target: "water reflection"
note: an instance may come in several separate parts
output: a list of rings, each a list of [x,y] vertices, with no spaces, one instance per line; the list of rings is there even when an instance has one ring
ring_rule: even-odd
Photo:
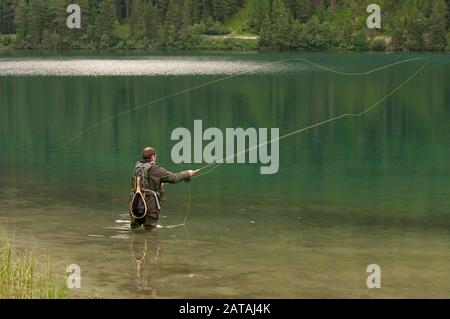
[[[196,75],[229,75],[244,72],[257,72],[272,73],[281,71],[290,72],[294,68],[297,70],[310,70],[315,69],[308,65],[294,63],[273,66],[257,61],[214,59],[209,58],[205,59],[176,57],[169,60],[163,58],[116,59],[8,59],[2,58],[0,61],[0,76],[118,76],[173,76]]]
[[[130,249],[135,275],[135,286],[137,291],[146,295],[154,297],[158,296],[158,292],[157,288],[153,286],[153,280],[159,276],[161,264],[160,261],[161,255],[160,240],[156,231],[147,231],[132,231],[130,237]]]

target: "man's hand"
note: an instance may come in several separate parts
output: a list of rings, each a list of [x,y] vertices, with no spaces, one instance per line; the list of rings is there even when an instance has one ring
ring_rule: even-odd
[[[199,168],[198,170],[188,170],[189,176],[190,177],[191,177],[199,172]]]

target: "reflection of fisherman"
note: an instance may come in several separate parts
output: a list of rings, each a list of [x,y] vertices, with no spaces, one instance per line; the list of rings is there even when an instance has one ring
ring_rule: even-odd
[[[136,277],[136,289],[152,296],[157,296],[157,289],[150,286],[152,278],[157,277],[157,271],[159,271],[161,250],[160,249],[159,240],[156,234],[152,232],[150,233],[142,233],[134,232],[130,238],[131,242],[130,247],[133,260]]]
[[[130,196],[129,208],[131,220],[131,229],[139,228],[142,225],[147,228],[154,228],[159,218],[160,210],[160,205],[164,198],[163,183],[178,183],[182,181],[189,182],[191,177],[199,171],[192,170],[176,173],[172,173],[161,167],[156,164],[157,155],[155,149],[148,147],[142,151],[142,160],[137,162],[133,172],[132,185],[132,190]]]

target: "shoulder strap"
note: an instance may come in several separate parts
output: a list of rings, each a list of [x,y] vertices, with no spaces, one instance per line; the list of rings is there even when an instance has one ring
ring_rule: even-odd
[[[150,170],[151,170],[154,165],[151,163],[146,163],[145,166],[145,170],[147,174]]]
[[[149,174],[151,170],[154,165],[151,163],[145,163],[144,166],[144,174],[143,178],[144,178],[143,182],[144,190],[150,189],[149,188],[149,182],[148,180]]]

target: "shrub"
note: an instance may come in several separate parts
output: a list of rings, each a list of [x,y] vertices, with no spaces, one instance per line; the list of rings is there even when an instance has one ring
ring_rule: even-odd
[[[304,26],[302,31],[303,47],[307,49],[321,50],[325,50],[329,49],[333,47],[335,43],[335,38],[333,30],[331,25],[327,22],[321,23],[317,16],[313,16]]]
[[[386,43],[384,39],[375,39],[371,44],[370,48],[374,51],[385,51],[386,49]]]
[[[14,41],[13,39],[13,35],[0,35],[0,46],[7,47],[11,46],[12,45]]]
[[[447,40],[447,45],[446,50],[449,51],[450,51],[450,30],[447,34],[447,38],[446,36]]]
[[[354,49],[359,50],[366,50],[368,47],[367,35],[366,34],[364,31],[359,31],[354,37],[352,41],[352,46],[353,44]],[[383,42],[384,44],[384,41]]]
[[[216,22],[206,28],[205,34],[210,35],[225,35],[230,33],[230,31],[224,26],[220,22]]]

